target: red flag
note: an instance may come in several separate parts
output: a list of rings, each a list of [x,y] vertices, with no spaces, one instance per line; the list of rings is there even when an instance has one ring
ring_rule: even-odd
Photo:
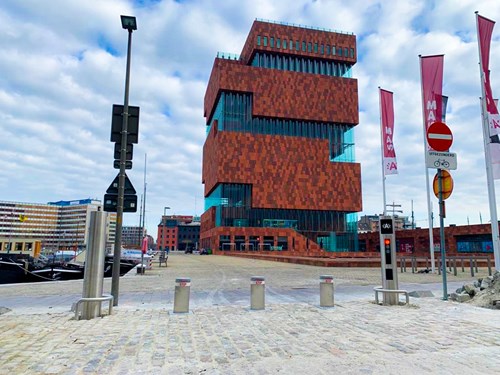
[[[493,29],[495,22],[478,15],[477,19],[478,21],[478,39],[479,43],[481,64],[483,77],[483,82],[485,90],[486,108],[488,115],[489,133],[491,137],[500,133],[500,118],[498,110],[493,97],[490,81],[489,66],[489,58],[491,38]]]
[[[147,236],[143,238],[142,243],[142,253],[145,254],[147,253],[148,249],[148,240]]]
[[[379,88],[381,113],[381,125],[382,147],[384,176],[387,175],[398,174],[396,155],[393,141],[394,125],[393,93]]]
[[[498,136],[500,133],[500,117],[496,103],[493,97],[490,81],[489,62],[490,46],[492,33],[495,22],[477,14],[478,38],[482,82],[484,90],[484,97],[486,113],[483,114],[488,124],[487,134],[490,138],[488,144],[492,174],[494,179],[500,179],[500,145],[498,142]]]
[[[437,121],[441,121],[443,114],[442,85],[443,85],[443,75],[444,55],[437,55],[433,56],[420,56],[421,72],[421,78],[423,106],[423,111],[425,122],[425,132],[431,124]]]

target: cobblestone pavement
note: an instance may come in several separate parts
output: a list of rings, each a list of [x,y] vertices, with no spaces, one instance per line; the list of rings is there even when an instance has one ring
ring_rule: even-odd
[[[435,298],[411,298],[411,306],[379,306],[374,304],[372,287],[380,284],[380,269],[326,268],[213,256],[175,255],[169,258],[169,267],[155,268],[143,276],[131,273],[120,280],[120,302],[113,315],[86,321],[75,321],[69,308],[82,292],[81,281],[0,286],[0,305],[12,310],[0,316],[0,374],[305,374],[402,374],[427,372],[442,374],[497,374],[500,367],[500,310],[486,310],[469,305],[442,301],[439,287],[440,275],[400,273],[400,283],[414,290],[434,290]],[[172,314],[174,279],[181,276],[192,277],[190,314]],[[249,311],[249,280],[252,275],[266,276],[266,309],[262,311]],[[320,274],[334,274],[336,306],[332,308],[319,308],[319,278]],[[459,273],[457,277],[449,275],[450,285],[471,279],[469,275]],[[109,280],[105,280],[105,289],[109,292]]]

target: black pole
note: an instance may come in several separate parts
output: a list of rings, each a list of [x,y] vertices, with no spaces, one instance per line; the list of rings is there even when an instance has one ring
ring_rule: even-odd
[[[125,86],[124,107],[121,137],[120,162],[119,182],[118,191],[116,225],[113,262],[111,294],[113,295],[113,305],[117,307],[119,299],[119,287],[120,265],[121,257],[122,235],[122,224],[124,199],[125,171],[128,123],[129,95],[130,64],[131,56],[131,51],[132,29],[128,29],[128,43],[127,52],[126,75]]]

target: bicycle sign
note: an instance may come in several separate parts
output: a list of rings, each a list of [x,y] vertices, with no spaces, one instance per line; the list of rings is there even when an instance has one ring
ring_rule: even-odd
[[[449,168],[450,164],[446,159],[438,159],[434,162],[434,166],[437,168],[445,169]]]
[[[444,152],[428,151],[427,153],[426,164],[427,168],[432,168],[450,170],[457,170],[457,157],[456,153]]]

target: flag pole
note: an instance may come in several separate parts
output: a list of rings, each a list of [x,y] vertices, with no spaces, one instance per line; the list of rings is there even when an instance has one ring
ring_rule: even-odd
[[[379,113],[381,134],[380,139],[381,137],[381,162],[382,176],[383,198],[383,215],[386,216],[386,193],[385,182],[386,176],[385,178],[384,159],[384,145],[383,134],[382,113],[382,103],[381,90],[380,86],[378,87],[379,91]]]
[[[496,199],[494,182],[492,170],[489,142],[489,125],[486,113],[486,104],[485,79],[482,59],[481,54],[482,49],[479,28],[479,15],[477,10],[476,13],[476,20],[478,43],[479,63],[482,94],[481,103],[482,123],[485,159],[487,180],[489,203],[491,224],[493,248],[495,265],[495,270],[500,271],[499,233],[497,212],[496,205]]]
[[[431,264],[431,272],[435,273],[434,245],[433,232],[433,211],[431,202],[428,171],[427,164],[427,151],[426,130],[427,128],[425,110],[425,101],[423,87],[421,88],[422,100],[422,112],[423,124],[424,154],[425,166],[424,164],[426,180],[427,196],[428,217],[429,231],[429,248]],[[419,55],[420,68],[421,86],[423,81],[422,62],[422,57],[423,56]]]

